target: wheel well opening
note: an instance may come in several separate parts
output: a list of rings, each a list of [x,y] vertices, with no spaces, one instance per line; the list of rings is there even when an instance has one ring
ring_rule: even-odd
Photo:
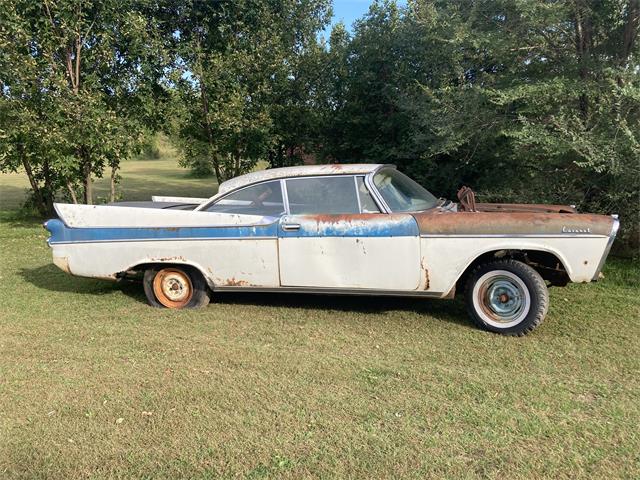
[[[118,279],[134,281],[142,281],[145,271],[152,268],[159,269],[173,267],[186,269],[185,270],[199,274],[206,282],[206,277],[200,269],[190,264],[161,262],[144,262],[131,267],[127,270],[116,274]]]
[[[506,250],[505,249],[487,252],[476,258],[465,270],[456,284],[456,291],[464,291],[465,284],[469,275],[478,265],[492,261],[503,259],[511,259],[520,261],[534,268],[549,285],[558,286],[565,286],[570,280],[566,268],[560,259],[552,253],[544,251],[534,250]]]

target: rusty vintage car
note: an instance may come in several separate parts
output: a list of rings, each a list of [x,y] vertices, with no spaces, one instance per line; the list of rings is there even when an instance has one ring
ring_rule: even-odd
[[[200,307],[209,303],[211,293],[226,291],[264,291],[370,295],[414,296],[449,299],[464,290],[469,314],[478,327],[509,335],[526,335],[542,322],[548,310],[548,286],[597,280],[618,229],[617,216],[579,214],[572,206],[475,203],[473,191],[461,189],[458,202],[439,199],[389,164],[352,164],[290,167],[250,173],[222,183],[217,194],[210,198],[154,197],[152,202],[127,202],[103,206],[55,204],[59,218],[45,222],[55,265],[73,275],[115,280],[140,277],[150,305],[169,308]]]

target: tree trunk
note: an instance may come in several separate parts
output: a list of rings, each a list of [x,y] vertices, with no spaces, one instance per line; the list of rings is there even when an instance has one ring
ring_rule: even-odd
[[[576,36],[575,41],[579,67],[579,75],[583,84],[586,84],[589,76],[589,70],[588,63],[590,59],[590,49],[592,41],[592,28],[591,13],[589,8],[583,0],[576,2],[575,19],[575,30]],[[586,127],[589,106],[588,97],[586,91],[579,96],[579,106]]]
[[[234,153],[234,160],[233,177],[239,176],[241,172],[240,171],[241,155],[239,149],[237,149]]]
[[[71,197],[74,204],[78,204],[78,200],[73,186],[69,180],[67,180],[66,183],[66,185]]]
[[[83,160],[83,176],[84,196],[84,200],[85,204],[89,205],[93,204],[93,194],[91,174],[92,167],[91,162],[83,148],[82,150],[81,157]]]
[[[115,202],[116,194],[116,185],[117,171],[118,167],[116,165],[112,165],[111,171],[110,182],[110,202]]]
[[[619,64],[622,69],[626,68],[628,64],[629,58],[637,40],[640,28],[640,0],[629,0],[627,8],[627,15],[625,21],[622,37],[622,45],[619,54]],[[618,74],[617,79],[617,83],[619,87],[623,87],[625,84],[625,80],[621,74]]]
[[[631,53],[638,36],[640,24],[640,0],[629,0],[627,10],[627,15],[624,28],[621,57],[622,62],[626,63]]]
[[[198,59],[197,67],[199,76],[200,96],[203,118],[209,146],[212,164],[216,178],[219,184],[224,180],[221,176],[221,169],[217,158],[213,152],[215,152],[213,134],[209,118],[209,108],[203,69],[201,62]],[[198,50],[200,47],[200,43],[198,40]]]
[[[48,213],[52,213],[54,210],[53,206],[54,200],[54,189],[52,185],[51,173],[50,168],[49,162],[45,159],[43,168],[45,187],[44,200]]]
[[[46,204],[43,198],[41,190],[39,188],[34,176],[31,166],[26,157],[24,150],[24,146],[20,144],[17,145],[17,150],[33,191],[36,202],[36,207],[42,216],[46,216],[48,212],[47,211]]]

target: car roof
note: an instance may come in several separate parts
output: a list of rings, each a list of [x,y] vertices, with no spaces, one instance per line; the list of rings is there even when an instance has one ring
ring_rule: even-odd
[[[363,175],[372,172],[385,164],[325,164],[323,165],[310,165],[287,167],[270,169],[248,173],[228,180],[220,184],[217,196],[239,188],[267,180],[271,180],[295,177],[334,175],[353,175],[358,174]]]

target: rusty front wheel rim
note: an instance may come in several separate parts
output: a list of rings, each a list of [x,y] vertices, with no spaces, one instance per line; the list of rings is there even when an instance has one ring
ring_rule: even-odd
[[[184,272],[178,269],[166,268],[158,272],[154,278],[153,283],[153,291],[158,301],[164,306],[168,308],[181,308],[188,304],[193,295],[193,287],[189,276]]]

